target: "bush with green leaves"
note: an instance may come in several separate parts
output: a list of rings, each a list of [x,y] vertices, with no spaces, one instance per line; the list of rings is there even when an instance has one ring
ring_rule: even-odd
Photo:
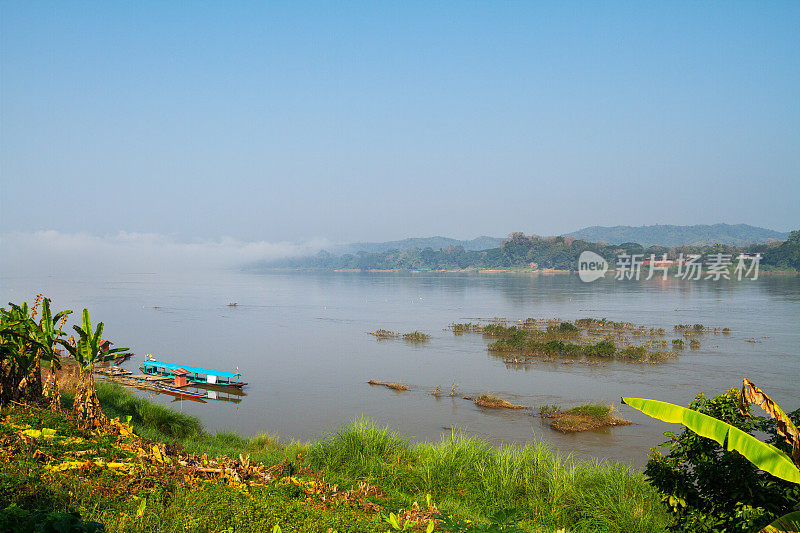
[[[800,508],[800,485],[780,479],[758,468],[745,457],[734,451],[727,451],[715,441],[701,436],[687,428],[677,435],[671,432],[664,432],[669,439],[660,446],[667,449],[666,455],[654,449],[645,469],[645,474],[649,482],[660,491],[677,519],[672,530],[699,532],[745,531],[759,530],[777,518]],[[700,393],[688,407],[727,423],[749,434],[768,434],[767,442],[789,453],[790,449],[777,434],[775,421],[766,417],[741,414],[739,406],[739,393],[735,388],[712,399]],[[787,415],[797,424],[800,420],[800,408]]]
[[[13,503],[0,511],[0,531],[14,531],[21,533],[100,533],[105,531],[105,527],[97,522],[82,520],[78,513],[66,513],[43,510],[31,511],[23,509]]]
[[[449,533],[524,533],[523,530],[516,526],[516,522],[519,518],[516,509],[512,508],[501,509],[492,514],[489,518],[490,523],[485,525],[478,525],[471,521],[456,519],[451,516],[446,516],[440,515],[438,518],[443,521],[439,525],[441,531]]]

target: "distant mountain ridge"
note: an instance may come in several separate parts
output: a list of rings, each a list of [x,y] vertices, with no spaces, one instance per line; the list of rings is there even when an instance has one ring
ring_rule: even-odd
[[[425,249],[430,248],[437,250],[452,246],[460,246],[467,250],[474,251],[485,250],[499,247],[505,238],[482,236],[469,240],[459,240],[447,237],[435,236],[436,237],[409,238],[401,240],[384,242],[360,242],[334,246],[327,251],[335,255],[354,254],[359,252],[378,253],[393,250],[405,251],[415,248]]]
[[[603,242],[611,244],[620,244],[628,242],[636,242],[646,247],[656,245],[671,247],[687,245],[700,245],[723,244],[734,246],[765,243],[771,240],[782,241],[787,239],[789,233],[743,224],[732,225],[719,223],[712,225],[700,225],[680,226],[676,225],[618,226],[608,227],[598,226],[586,227],[571,233],[564,234],[564,236],[594,242]]]

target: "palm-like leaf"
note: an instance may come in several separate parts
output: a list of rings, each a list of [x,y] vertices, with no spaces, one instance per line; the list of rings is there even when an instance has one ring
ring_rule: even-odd
[[[83,313],[82,326],[73,325],[73,329],[79,334],[79,339],[74,347],[67,345],[67,349],[79,365],[82,372],[90,372],[96,363],[109,361],[124,355],[130,355],[129,348],[115,348],[102,353],[100,351],[100,344],[104,327],[104,322],[99,322],[93,334],[91,321],[88,310],[84,308]]]
[[[795,511],[777,519],[760,531],[759,533],[791,533],[800,531],[800,511]]]
[[[800,433],[797,428],[791,420],[775,402],[760,389],[747,379],[745,377],[740,397],[740,412],[747,414],[747,405],[757,405],[766,411],[769,416],[776,420],[777,426],[777,433],[781,436],[788,442],[792,449],[792,457],[796,465],[800,466]]]
[[[736,451],[753,463],[756,467],[784,480],[800,484],[800,471],[788,455],[769,444],[763,442],[743,431],[731,425],[699,412],[695,411],[670,403],[647,399],[622,397],[622,402],[650,416],[669,423],[680,423],[701,436],[709,438],[726,447],[727,451]]]

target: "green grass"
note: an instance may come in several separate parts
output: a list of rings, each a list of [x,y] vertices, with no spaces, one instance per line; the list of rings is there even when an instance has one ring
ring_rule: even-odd
[[[96,391],[104,412],[108,416],[112,418],[119,416],[124,420],[126,416],[131,416],[133,425],[142,429],[142,435],[146,437],[177,439],[191,438],[202,434],[203,428],[199,418],[174,411],[166,407],[148,401],[132,394],[121,386],[99,381],[96,385]]]
[[[411,500],[421,501],[429,493],[440,507],[470,519],[483,520],[496,509],[514,506],[524,518],[521,524],[527,531],[552,530],[565,527],[572,531],[664,531],[669,519],[657,493],[639,475],[628,468],[611,462],[577,462],[562,456],[543,444],[494,448],[484,442],[455,434],[436,444],[411,444],[385,428],[360,420],[311,446],[308,457],[312,467],[325,470],[332,476],[345,480],[364,480],[380,486],[399,504]]]
[[[428,341],[430,339],[430,335],[416,330],[415,331],[408,333],[403,334],[403,339],[407,341],[420,342]]]
[[[568,410],[569,413],[601,419],[607,418],[612,410],[610,405],[598,403],[590,403],[583,405],[574,407]]]
[[[235,457],[240,453],[250,453],[253,461],[276,463],[303,453],[303,463],[323,472],[327,482],[351,489],[366,481],[386,492],[379,502],[388,512],[407,508],[415,501],[423,503],[429,493],[443,513],[483,523],[498,509],[516,507],[521,528],[527,532],[552,531],[565,527],[567,531],[654,532],[665,530],[671,520],[656,491],[636,472],[627,467],[608,461],[579,462],[560,455],[544,444],[493,447],[483,441],[454,434],[435,444],[412,444],[391,431],[361,419],[318,441],[310,444],[280,444],[276,438],[267,434],[245,437],[230,432],[206,433],[197,419],[148,402],[115,385],[98,383],[98,395],[108,416],[131,417],[135,432],[154,441],[171,442],[191,452]],[[355,507],[323,509],[308,505],[290,486],[272,485],[240,489],[213,480],[192,491],[169,479],[143,491],[116,490],[120,478],[92,479],[90,488],[77,474],[57,476],[55,482],[43,482],[42,464],[30,457],[18,464],[0,464],[0,503],[13,501],[25,508],[80,512],[83,518],[104,522],[110,531],[226,531],[270,531],[275,523],[285,531],[387,531],[378,514]],[[64,415],[52,415],[53,419],[40,421],[66,435],[70,431]],[[137,507],[146,496],[147,502],[143,515],[136,519]]]
[[[239,454],[250,454],[253,461],[278,462],[287,457],[295,457],[303,448],[303,444],[291,442],[285,446],[280,445],[277,436],[266,433],[261,433],[247,437],[228,431],[221,431],[213,434],[205,432],[199,418],[177,412],[134,395],[120,385],[98,382],[96,386],[97,394],[104,412],[109,417],[119,417],[124,421],[127,415],[132,417],[131,423],[138,434],[150,440],[171,442],[190,452],[212,456],[228,455],[235,458]]]
[[[109,532],[213,531],[268,532],[277,524],[286,532],[358,531],[382,533],[387,529],[377,513],[354,506],[339,506],[326,509],[306,501],[306,494],[295,485],[277,482],[261,486],[230,485],[222,480],[198,481],[195,486],[187,486],[180,471],[148,471],[135,477],[120,475],[107,469],[73,470],[52,474],[45,469],[46,464],[74,458],[76,453],[100,454],[108,460],[135,461],[136,454],[119,446],[115,437],[94,434],[80,427],[66,414],[15,406],[0,410],[0,436],[15,434],[19,427],[52,428],[59,437],[80,437],[80,441],[69,443],[63,439],[39,439],[32,444],[12,438],[5,461],[0,461],[0,524],[18,515],[20,520],[33,511],[42,518],[57,513],[79,512],[82,520],[103,523]],[[259,439],[249,440],[223,433],[212,436],[204,436],[208,451],[213,451],[217,445],[244,450]],[[159,431],[139,425],[136,430]],[[125,402],[123,406],[134,407],[138,402]],[[74,531],[65,529],[46,529],[50,531]]]

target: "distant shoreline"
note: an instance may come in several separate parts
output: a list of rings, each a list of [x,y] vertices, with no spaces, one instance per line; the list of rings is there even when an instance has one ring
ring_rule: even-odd
[[[415,269],[343,269],[275,267],[276,268],[259,268],[254,270],[258,271],[281,272],[325,272],[348,273],[405,273],[420,274],[424,273],[445,274],[498,274],[555,275],[578,274],[578,270],[552,269],[526,269],[514,268],[502,269],[498,268],[492,269],[476,269],[478,268],[429,270]],[[766,276],[800,276],[800,272],[787,269],[766,268],[759,271],[759,277]],[[613,269],[609,269],[605,277],[617,272]],[[643,268],[642,273],[642,281],[647,275]],[[670,278],[675,277],[670,274]]]
[[[397,273],[401,272],[420,273],[460,273],[491,274],[513,273],[524,274],[577,274],[577,271],[573,270],[547,269],[518,269],[514,268],[504,269],[497,268],[493,269],[476,269],[441,269],[437,270],[393,269],[321,269],[318,271],[347,272],[354,273],[354,272],[377,273]]]

